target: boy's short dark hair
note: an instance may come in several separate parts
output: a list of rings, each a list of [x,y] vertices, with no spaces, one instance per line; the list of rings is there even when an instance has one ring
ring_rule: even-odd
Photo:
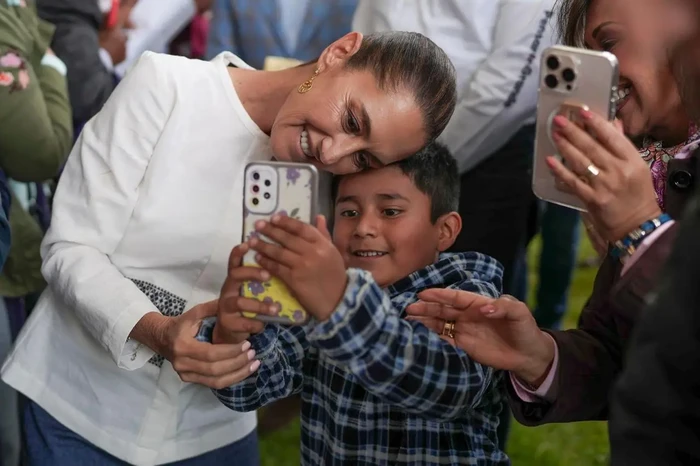
[[[460,185],[457,163],[447,147],[437,142],[432,142],[419,152],[407,158],[392,165],[398,166],[401,171],[412,180],[417,189],[427,195],[431,202],[431,223],[435,222],[443,215],[458,210],[459,205]],[[338,186],[342,176],[335,176],[333,183],[333,199],[337,198]]]

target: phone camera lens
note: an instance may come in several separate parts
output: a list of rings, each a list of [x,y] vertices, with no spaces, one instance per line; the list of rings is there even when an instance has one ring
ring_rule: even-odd
[[[270,193],[264,193],[264,198],[266,199],[270,199]]]
[[[269,180],[265,180],[264,185],[265,183],[265,186],[269,187],[271,185],[271,181]]]
[[[546,61],[546,64],[549,69],[553,71],[558,69],[560,64],[559,59],[555,56],[549,56]]]
[[[574,81],[576,77],[576,75],[574,71],[570,68],[567,68],[563,70],[562,75],[563,79],[568,83],[570,83]]]
[[[546,76],[544,81],[545,81],[546,86],[551,89],[555,89],[558,85],[558,80],[555,76],[550,74]]]
[[[259,186],[255,185],[252,187],[252,191],[255,193],[259,192]]]
[[[256,180],[256,181],[260,179],[260,174],[256,172],[254,172],[253,175],[253,179]]]
[[[259,201],[257,198],[253,198],[252,200],[252,204],[254,205],[258,205]]]

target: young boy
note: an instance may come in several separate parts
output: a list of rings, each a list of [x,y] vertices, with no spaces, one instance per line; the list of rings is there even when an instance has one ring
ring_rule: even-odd
[[[457,212],[459,183],[456,163],[444,146],[432,145],[420,153],[398,164],[339,178],[335,195],[336,211],[332,243],[322,220],[315,228],[284,216],[260,225],[259,231],[279,245],[253,240],[248,245],[259,253],[260,266],[286,283],[314,319],[304,326],[267,325],[262,332],[249,338],[260,364],[256,372],[240,383],[215,392],[219,399],[234,411],[251,411],[292,394],[302,392],[302,465],[509,465],[508,457],[498,448],[496,432],[501,400],[499,374],[479,364],[421,324],[405,320],[404,308],[417,300],[418,292],[433,287],[456,288],[498,297],[503,270],[496,260],[478,253],[440,254],[451,246],[462,225]],[[211,340],[213,322],[204,322],[199,338]]]

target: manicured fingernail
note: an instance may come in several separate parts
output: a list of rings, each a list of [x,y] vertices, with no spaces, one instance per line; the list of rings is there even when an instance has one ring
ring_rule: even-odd
[[[270,278],[270,274],[266,270],[262,270],[260,273],[260,275],[263,280],[267,280]]]
[[[264,228],[266,226],[266,222],[262,220],[258,220],[260,221],[255,222],[255,228],[259,230]]]
[[[260,254],[256,254],[255,259],[258,263],[262,259],[262,255]]]
[[[241,351],[244,352],[251,348],[251,344],[249,341],[245,341],[242,345],[241,347]]]
[[[277,215],[272,216],[271,221],[272,223],[276,223],[280,220],[281,216],[276,214]]]
[[[259,368],[260,364],[261,364],[259,360],[257,360],[251,364],[250,367],[250,372],[254,372]]]
[[[481,313],[486,314],[493,314],[495,311],[495,307],[492,305],[484,305],[480,310]]]
[[[258,242],[258,240],[257,238],[253,238],[249,240],[249,245],[252,247],[256,246]]]
[[[553,132],[552,133],[552,139],[555,141],[560,141],[562,138],[562,136],[560,132],[559,131],[555,131]]]
[[[563,128],[568,124],[568,120],[564,117],[560,115],[558,115],[553,119],[553,123],[557,126],[561,128]]]
[[[270,306],[270,312],[274,314],[278,314],[280,311],[280,306],[276,304],[274,304]]]
[[[583,118],[587,119],[591,119],[593,117],[593,113],[591,111],[583,109],[580,110],[580,114]]]
[[[252,349],[247,352],[247,356],[249,360],[253,360],[255,356],[256,353],[254,349],[253,351]]]
[[[555,158],[551,156],[550,156],[546,158],[546,163],[550,169],[554,169],[555,165]]]

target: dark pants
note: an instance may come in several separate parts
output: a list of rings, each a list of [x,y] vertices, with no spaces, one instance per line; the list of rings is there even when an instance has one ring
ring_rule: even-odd
[[[579,231],[579,223],[580,215],[578,211],[546,202],[541,221],[541,230],[542,248],[540,256],[539,273],[539,283],[537,293],[537,306],[533,312],[539,328],[559,329],[567,309],[568,294],[575,267],[580,236]]]
[[[533,149],[534,143],[534,126],[526,126],[521,129],[508,143],[483,162],[462,176],[459,212],[463,221],[463,228],[451,250],[455,252],[476,251],[492,256],[504,266],[504,291],[510,293],[514,265],[527,233],[530,206],[535,198],[531,186]]]
[[[26,466],[125,466],[129,464],[112,456],[96,447],[77,434],[65,427],[35,403],[30,401],[26,405],[24,414],[24,430],[26,445]],[[257,435],[254,431],[247,436],[232,444],[190,459],[169,463],[172,466],[258,466],[260,462]]]
[[[535,198],[531,188],[532,168],[535,128],[533,124],[522,128],[506,145],[491,155],[484,161],[461,177],[461,187],[459,212],[463,221],[463,228],[451,250],[455,252],[476,251],[492,256],[504,266],[504,292],[512,294],[513,270],[523,246],[527,240],[530,208]],[[511,415],[508,405],[504,403],[498,433],[500,447],[505,450]]]

